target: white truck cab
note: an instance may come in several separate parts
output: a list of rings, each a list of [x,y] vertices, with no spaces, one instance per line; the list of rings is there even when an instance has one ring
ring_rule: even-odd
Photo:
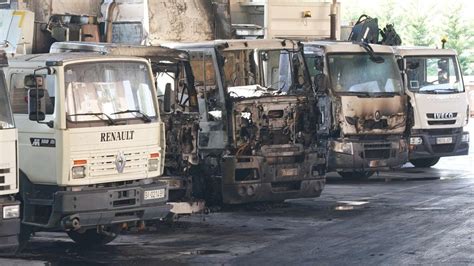
[[[14,123],[3,70],[0,69],[0,209],[2,214],[0,217],[0,250],[11,249],[15,249],[18,244],[18,236],[20,229],[20,202],[14,199],[18,191],[17,144],[17,131]],[[0,66],[5,67],[9,64],[4,53],[0,54]]]
[[[404,79],[406,93],[409,97],[409,115],[411,122],[409,158],[411,163],[418,167],[429,167],[435,165],[441,157],[450,156],[467,155],[469,148],[469,133],[462,129],[467,125],[469,117],[469,107],[467,95],[463,82],[463,78],[456,52],[450,49],[438,49],[426,47],[396,47],[396,52],[403,60],[403,68],[402,75]]]
[[[165,140],[163,124],[160,119],[151,69],[147,60],[131,57],[115,57],[81,53],[43,54],[20,56],[12,59],[6,73],[14,115],[19,130],[20,180],[20,195],[24,205],[22,215],[25,237],[32,231],[45,230],[65,230],[73,240],[80,244],[104,244],[113,240],[120,229],[144,220],[159,219],[168,213],[169,208],[166,204],[168,193],[166,184],[154,180],[163,174]]]

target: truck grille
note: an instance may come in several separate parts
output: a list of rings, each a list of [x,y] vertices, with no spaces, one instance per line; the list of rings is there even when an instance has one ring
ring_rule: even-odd
[[[391,144],[389,143],[371,143],[369,144],[364,144],[364,158],[371,159],[386,159],[390,158],[391,150]]]
[[[118,152],[113,153],[106,153],[95,155],[91,157],[91,161],[89,165],[89,175],[92,177],[112,175],[116,175],[118,172],[116,164],[116,160]],[[139,151],[126,151],[123,153],[126,161],[124,169],[122,174],[138,173],[142,173],[146,172],[148,165],[148,159],[149,155],[147,152]]]
[[[435,121],[428,121],[428,124],[431,125],[452,125],[456,123],[456,120],[437,120]]]

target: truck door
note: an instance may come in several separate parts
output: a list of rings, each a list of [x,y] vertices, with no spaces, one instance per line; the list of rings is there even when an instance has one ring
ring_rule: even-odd
[[[191,63],[195,77],[195,86],[198,94],[198,98],[200,117],[200,130],[198,136],[198,147],[201,153],[216,152],[221,152],[227,145],[225,104],[222,81],[218,67],[215,51],[211,49],[209,50],[190,51]]]
[[[51,179],[56,176],[56,141],[54,129],[44,123],[39,123],[29,115],[29,91],[36,89],[35,81],[44,91],[44,95],[41,100],[45,110],[43,122],[53,121],[55,116],[54,112],[55,94],[55,76],[49,75],[37,74],[35,79],[31,71],[18,70],[20,71],[12,73],[9,79],[10,96],[12,105],[12,109],[19,133],[19,137],[20,169],[33,181],[43,182],[48,183],[44,179]]]

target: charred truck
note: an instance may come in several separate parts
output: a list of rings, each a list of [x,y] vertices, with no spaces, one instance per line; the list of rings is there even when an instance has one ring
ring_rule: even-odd
[[[20,230],[20,202],[14,198],[18,192],[18,172],[17,163],[18,159],[17,152],[17,131],[14,123],[3,70],[0,68],[0,205],[2,216],[0,216],[0,251],[8,251],[16,249],[18,245],[18,237]],[[8,66],[8,60],[3,51],[0,55],[0,66],[4,67]]]
[[[144,59],[129,57],[115,57],[81,53],[43,54],[20,56],[12,60],[6,71],[13,111],[19,131],[20,179],[20,195],[23,203],[21,240],[25,240],[33,231],[63,230],[76,242],[83,245],[100,245],[112,241],[122,229],[129,226],[140,225],[141,221],[162,218],[170,211],[166,204],[168,193],[166,184],[156,181],[163,174],[165,141],[165,129],[160,117],[150,64]]]
[[[85,52],[93,52],[101,54],[124,56],[133,56],[145,58],[150,61],[155,80],[160,110],[160,116],[165,125],[166,135],[166,153],[164,165],[164,174],[159,178],[168,184],[169,190],[169,200],[168,204],[172,205],[171,212],[175,214],[189,214],[204,210],[204,202],[192,197],[192,174],[199,163],[197,144],[199,125],[199,111],[196,90],[194,86],[194,77],[187,52],[160,46],[143,46],[107,43],[77,42],[57,42],[52,45],[50,53]]]
[[[359,44],[347,42],[312,42],[304,44],[305,56],[320,101],[319,110],[320,116],[324,121],[320,133],[326,136],[329,146],[328,165],[330,171],[336,171],[344,178],[368,178],[376,171],[399,167],[407,161],[408,152],[406,138],[406,98],[394,53],[391,47],[378,45]]]
[[[435,165],[441,157],[450,156],[467,155],[469,151],[469,132],[464,131],[463,127],[467,125],[469,117],[469,105],[461,71],[455,51],[450,49],[437,49],[425,47],[396,47],[396,52],[403,60],[403,69],[402,73],[409,104],[409,120],[412,125],[409,141],[409,160],[416,167],[429,167]]]
[[[193,193],[211,203],[234,204],[263,201],[279,201],[294,198],[319,196],[325,184],[326,160],[326,147],[321,144],[318,138],[318,119],[316,113],[317,103],[302,52],[302,46],[297,42],[274,40],[220,40],[208,42],[187,44],[177,43],[163,45],[189,52],[194,75],[194,82],[200,116],[198,137],[199,169],[193,173]],[[190,102],[194,99],[189,95]]]

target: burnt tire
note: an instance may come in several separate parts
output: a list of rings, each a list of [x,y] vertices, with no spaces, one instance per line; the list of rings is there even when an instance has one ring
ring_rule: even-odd
[[[99,233],[96,228],[88,229],[83,232],[73,231],[68,231],[67,233],[70,238],[77,244],[84,247],[91,246],[102,246],[107,244],[113,241],[117,237],[120,232],[119,227],[113,226],[107,230],[107,234]]]
[[[440,157],[435,157],[433,158],[413,159],[409,161],[416,167],[425,168],[427,168],[433,166],[440,160]]]
[[[351,172],[338,172],[338,173],[342,178],[350,180],[366,180],[372,176],[375,172],[373,171],[353,171]]]

